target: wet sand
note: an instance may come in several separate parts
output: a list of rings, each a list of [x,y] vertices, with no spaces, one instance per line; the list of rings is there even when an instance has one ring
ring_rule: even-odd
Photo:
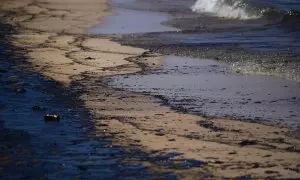
[[[98,36],[88,34],[88,28],[94,26],[106,16],[111,14],[105,1],[97,0],[88,0],[83,2],[79,0],[72,1],[44,0],[33,1],[29,0],[15,0],[13,1],[2,1],[0,7],[2,16],[9,23],[16,27],[18,31],[14,36],[13,44],[23,49],[31,64],[32,69],[43,74],[46,78],[54,80],[67,87],[70,85],[80,93],[80,98],[89,112],[93,115],[95,122],[94,132],[102,137],[103,133],[113,135],[113,144],[125,147],[138,147],[143,151],[156,155],[164,155],[175,152],[180,153],[167,156],[163,161],[185,162],[185,168],[180,168],[175,164],[172,168],[168,167],[172,172],[177,173],[179,178],[191,179],[210,176],[214,178],[248,176],[255,178],[299,178],[299,159],[300,139],[291,134],[289,129],[247,122],[216,118],[209,118],[178,112],[162,105],[163,101],[147,94],[134,93],[111,88],[102,83],[102,79],[109,76],[142,72],[159,67],[162,61],[163,56],[143,49],[124,46],[110,40],[111,37],[102,35]],[[142,163],[154,168],[158,167],[146,161]]]
[[[7,25],[0,24],[0,179],[71,179],[75,178],[88,179],[116,179],[120,177],[131,179],[156,179],[171,178],[175,176],[171,173],[158,171],[156,172],[151,171],[145,166],[139,162],[143,159],[150,159],[153,163],[160,161],[159,157],[151,156],[151,154],[143,152],[135,147],[125,149],[121,147],[115,146],[111,143],[111,136],[102,133],[102,135],[95,135],[93,119],[89,113],[78,99],[79,94],[76,88],[62,86],[54,81],[48,81],[41,77],[39,72],[34,72],[24,55],[22,50],[9,44],[10,40],[8,34],[13,33],[13,28]],[[60,115],[60,121],[45,121],[44,116],[49,113]]]
[[[299,132],[300,124],[299,120],[300,114],[297,109],[300,109],[299,97],[300,87],[297,82],[285,80],[277,77],[252,75],[243,75],[232,73],[228,65],[219,63],[217,61],[206,59],[196,59],[184,57],[172,56],[167,56],[163,59],[161,68],[143,74],[129,75],[131,76],[123,75],[105,79],[110,86],[136,92],[149,92],[153,95],[163,96],[168,103],[173,108],[200,115],[231,118],[271,124],[285,126],[294,130]]]

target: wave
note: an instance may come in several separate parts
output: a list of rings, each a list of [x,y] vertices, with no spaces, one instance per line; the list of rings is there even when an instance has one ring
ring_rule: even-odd
[[[222,17],[228,18],[243,19],[256,19],[261,18],[265,14],[271,12],[276,12],[276,9],[268,7],[261,7],[250,3],[249,1],[245,0],[197,0],[197,2],[191,7],[194,12],[205,13],[210,13],[217,16]]]
[[[238,19],[244,20],[251,19],[258,19],[264,17],[268,19],[274,19],[285,22],[293,20],[291,21],[299,20],[300,16],[300,11],[298,10],[277,9],[275,6],[269,6],[270,4],[263,5],[263,3],[259,4],[255,0],[254,2],[247,0],[197,0],[195,4],[191,8],[194,12],[203,13],[209,13],[212,15],[220,17]]]
[[[300,11],[295,10],[291,10],[287,12],[282,18],[281,22],[284,23],[295,23],[293,22],[298,23],[300,22]]]

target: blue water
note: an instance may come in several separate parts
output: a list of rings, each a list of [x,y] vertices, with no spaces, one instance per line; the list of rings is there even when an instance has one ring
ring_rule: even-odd
[[[228,63],[236,70],[237,64],[242,73],[261,74],[275,75],[289,79],[299,81],[300,71],[300,1],[296,0],[291,1],[273,0],[265,0],[263,1],[253,0],[155,0],[151,1],[147,0],[139,0],[134,2],[130,1],[122,4],[117,3],[116,7],[121,7],[126,9],[145,10],[155,13],[159,13],[163,12],[170,15],[168,20],[162,19],[164,25],[177,28],[180,31],[164,31],[166,32],[154,31],[157,26],[152,26],[145,31],[143,35],[131,36],[135,33],[133,30],[129,37],[122,36],[124,42],[130,45],[145,47],[160,53],[181,55],[199,58],[215,58],[214,55],[221,61]],[[115,18],[123,19],[117,14]],[[134,27],[139,27],[137,23]],[[182,52],[182,47],[186,49]]]
[[[274,25],[270,26],[266,26],[263,28],[258,27],[256,28],[244,28],[237,31],[228,31],[217,33],[204,32],[202,33],[195,32],[178,34],[180,33],[171,33],[158,34],[157,37],[163,39],[170,39],[174,42],[182,44],[191,45],[213,44],[218,46],[219,45],[237,45],[244,49],[248,49],[258,51],[266,51],[286,53],[291,53],[295,54],[300,55],[300,35],[298,29],[289,30],[280,28]]]
[[[234,44],[242,48],[254,50],[298,54],[300,54],[300,1],[296,0],[211,0],[196,0],[190,8],[186,6],[186,11],[175,18],[179,19],[182,18],[189,23],[182,21],[174,25],[180,25],[185,32],[186,33],[180,34],[168,33],[159,35],[160,38],[170,38],[178,43],[195,44],[202,44],[209,43],[217,45],[220,44]],[[185,16],[194,10],[195,16]],[[181,11],[175,5],[173,11]],[[182,0],[176,0],[176,4]],[[174,2],[167,1],[171,4]]]
[[[260,4],[265,6],[266,7],[273,7],[277,9],[286,11],[295,10],[300,10],[300,2],[297,0],[251,0],[248,2],[253,2],[255,4]]]

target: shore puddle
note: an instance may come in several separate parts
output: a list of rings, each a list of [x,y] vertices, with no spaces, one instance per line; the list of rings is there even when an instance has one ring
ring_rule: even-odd
[[[145,74],[123,75],[107,78],[106,81],[110,86],[136,92],[150,93],[152,95],[157,95],[165,100],[167,104],[174,108],[187,112],[210,116],[227,117],[235,119],[240,119],[260,121],[265,121],[274,124],[286,125],[292,128],[299,126],[300,110],[300,87],[299,83],[293,81],[289,81],[275,77],[266,76],[242,75],[230,73],[226,65],[217,63],[216,61],[205,59],[196,59],[173,56],[167,56],[159,69],[148,72]]]
[[[94,34],[125,34],[140,33],[157,32],[174,31],[178,29],[162,25],[161,23],[168,20],[168,15],[163,13],[153,12],[147,11],[135,10],[120,8],[115,8],[112,10],[115,15],[109,16],[104,19],[104,23],[89,29],[89,33]]]

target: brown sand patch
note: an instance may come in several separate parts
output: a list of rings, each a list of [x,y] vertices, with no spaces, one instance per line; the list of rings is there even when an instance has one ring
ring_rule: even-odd
[[[15,38],[14,44],[18,46],[26,47],[37,46],[45,44],[45,43],[49,38],[50,37],[55,34],[49,33],[38,34],[36,33],[30,33],[26,34],[20,34],[12,36]]]
[[[143,49],[135,48],[127,46],[124,48],[126,46],[123,46],[117,43],[110,40],[111,39],[100,38],[102,39],[96,38],[90,38],[83,42],[83,46],[95,51],[102,51],[106,52],[117,53],[122,54],[120,53],[134,55],[138,55],[144,52],[146,51]]]
[[[96,95],[93,90],[89,91],[87,95],[83,97],[87,107],[95,112],[95,116],[99,118],[98,129],[99,133],[106,131],[116,134],[115,142],[122,145],[135,144],[140,145],[146,151],[156,151],[171,152],[175,151],[184,154],[179,157],[201,160],[209,164],[214,175],[221,177],[233,177],[250,174],[256,178],[265,178],[270,176],[264,171],[271,169],[278,171],[279,174],[285,177],[296,177],[299,175],[296,169],[298,169],[299,153],[295,152],[290,152],[285,148],[292,145],[299,148],[299,141],[297,138],[287,137],[284,129],[258,124],[244,122],[219,119],[206,119],[201,117],[173,112],[169,108],[157,106],[156,100],[139,94],[114,91],[103,87],[99,87]],[[204,128],[198,125],[199,120],[207,122],[219,122],[215,125],[225,130],[215,132],[208,128]],[[282,137],[287,138],[287,142],[274,142],[274,140]],[[252,141],[257,143],[241,145],[246,140]],[[228,129],[227,120],[231,124]],[[273,132],[280,132],[279,134]]]

